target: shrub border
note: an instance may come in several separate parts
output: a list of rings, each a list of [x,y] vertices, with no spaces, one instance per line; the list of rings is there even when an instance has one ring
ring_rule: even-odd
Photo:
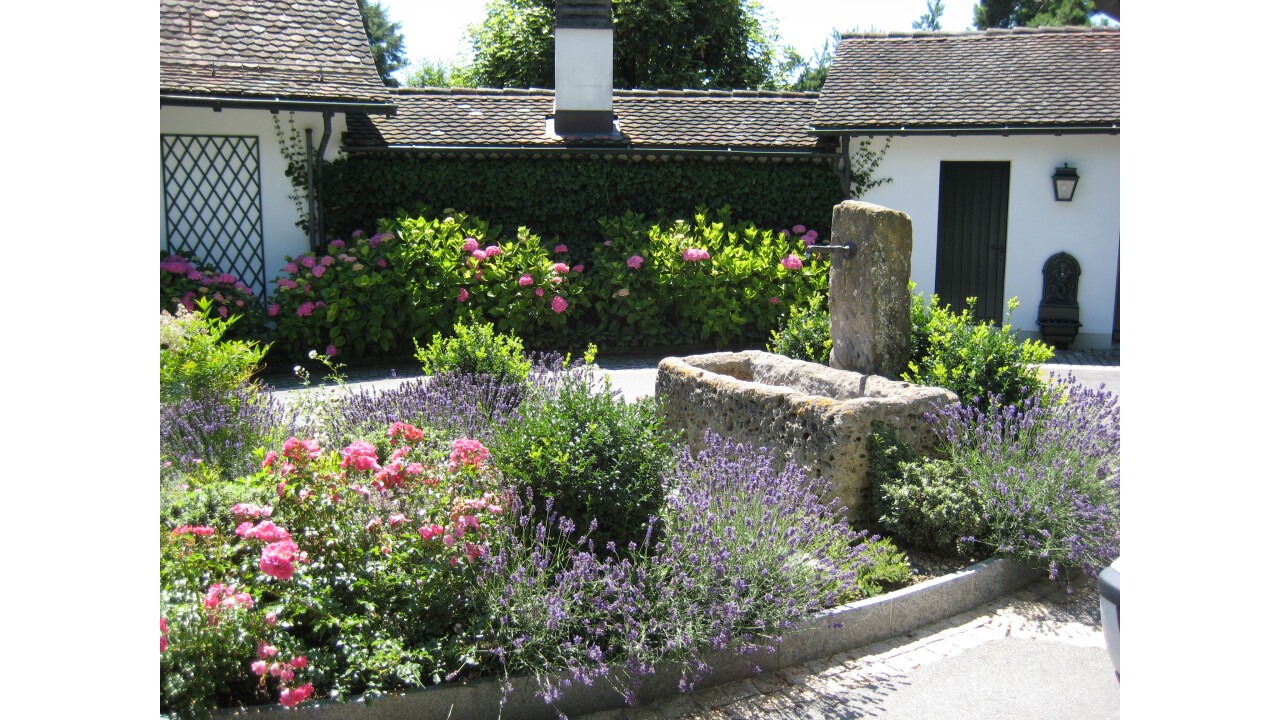
[[[1023,562],[994,557],[949,575],[819,613],[799,623],[796,630],[783,636],[775,652],[744,656],[731,652],[708,653],[704,658],[714,669],[697,683],[698,690],[756,675],[755,667],[766,674],[885,640],[973,608],[1026,585],[1038,575]],[[512,678],[513,691],[500,709],[502,681],[497,678],[432,687],[379,697],[369,702],[359,699],[350,702],[318,701],[288,711],[278,705],[218,710],[214,718],[228,718],[262,714],[295,712],[309,720],[387,720],[406,717],[449,717],[453,720],[497,720],[501,717],[528,719],[555,718],[558,710],[537,698],[538,688],[532,677]],[[592,688],[576,684],[565,690],[557,707],[569,717],[625,707],[621,696],[599,680]],[[635,693],[641,706],[676,694],[681,669],[672,665],[659,667],[657,674],[643,679]]]

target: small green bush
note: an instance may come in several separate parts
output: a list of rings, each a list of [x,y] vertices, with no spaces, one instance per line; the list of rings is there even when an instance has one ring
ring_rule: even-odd
[[[902,552],[889,540],[884,537],[864,542],[861,555],[867,562],[856,567],[856,582],[859,597],[872,597],[884,593],[884,584],[897,585],[908,583],[911,576],[911,567],[906,555]],[[852,600],[857,598],[846,598]]]
[[[652,397],[630,403],[613,392],[606,379],[602,386],[585,377],[571,376],[554,394],[539,394],[528,398],[523,422],[512,424],[501,430],[490,446],[496,465],[508,480],[533,490],[538,506],[549,499],[554,501],[555,510],[585,530],[594,518],[599,524],[593,535],[600,545],[611,540],[624,547],[628,541],[642,542],[646,521],[660,510],[665,496],[664,475],[673,465],[672,434],[664,428],[663,417]]]
[[[222,396],[247,383],[261,365],[266,349],[253,341],[223,340],[229,329],[238,319],[234,314],[225,320],[212,314],[212,302],[208,297],[195,300],[195,312],[179,304],[174,315],[162,310],[160,316],[160,389],[162,402],[174,403],[187,398]]]
[[[807,305],[793,305],[790,309],[790,314],[783,322],[778,330],[772,331],[770,342],[767,346],[768,351],[791,358],[823,364],[829,363],[832,344],[830,333],[830,315],[825,305],[825,295],[814,295],[809,298]]]
[[[486,375],[499,382],[521,382],[527,379],[532,363],[525,356],[521,339],[510,333],[495,333],[493,324],[469,325],[459,323],[453,326],[453,336],[446,339],[438,332],[426,348],[419,347],[415,338],[415,358],[422,363],[424,372],[434,375],[452,372],[468,375]]]
[[[940,306],[940,298],[935,294],[926,302],[922,294],[914,294],[911,307],[912,330],[911,343],[912,357],[902,378],[913,383],[946,388],[956,392],[962,403],[986,407],[992,395],[997,395],[1003,405],[1016,404],[1024,398],[1037,394],[1043,386],[1036,365],[1052,359],[1053,350],[1037,340],[1019,341],[1009,319],[1018,305],[1016,297],[1010,300],[1004,325],[997,327],[993,322],[978,322],[973,315],[976,298],[967,298],[967,307],[957,314],[948,306]]]

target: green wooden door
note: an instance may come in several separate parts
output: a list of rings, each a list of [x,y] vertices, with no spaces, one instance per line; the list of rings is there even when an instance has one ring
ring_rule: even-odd
[[[975,313],[979,319],[1002,320],[1010,174],[1010,162],[941,162],[935,290],[944,304],[949,304],[956,312],[965,306],[966,297],[977,297]]]

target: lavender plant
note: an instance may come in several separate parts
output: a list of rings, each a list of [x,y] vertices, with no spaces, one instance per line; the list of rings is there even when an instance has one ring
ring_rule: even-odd
[[[790,464],[778,473],[767,450],[734,444],[709,433],[706,448],[695,457],[685,449],[667,483],[673,488],[660,514],[650,517],[643,540],[623,548],[608,542],[601,553],[588,533],[574,539],[574,523],[556,514],[550,502],[538,513],[522,511],[515,533],[495,552],[481,579],[495,622],[496,653],[507,672],[530,672],[540,679],[545,701],[555,703],[569,684],[591,685],[604,678],[634,704],[633,689],[610,672],[610,663],[621,663],[632,680],[654,673],[658,662],[676,662],[684,669],[680,688],[687,689],[709,669],[705,653],[722,649],[748,653],[769,648],[774,637],[807,615],[856,590],[858,570],[868,563],[870,539],[847,526],[837,505],[820,501],[827,487]],[[558,679],[547,674],[547,668],[566,668],[567,676]]]
[[[1000,397],[990,397],[990,411],[953,404],[940,413],[943,436],[951,444],[950,459],[981,494],[984,534],[968,540],[1047,568],[1050,576],[1068,582],[1076,571],[1091,579],[1119,554],[1120,486],[1120,416],[1117,398],[1107,390],[1087,388],[1070,375],[1064,380],[1052,378],[1047,392],[1029,395],[1015,405],[1002,405]]]
[[[259,462],[254,451],[283,440],[297,423],[297,413],[251,384],[242,384],[218,394],[205,392],[161,404],[160,433],[161,459],[169,473],[189,473],[203,466],[226,477],[234,477],[255,473]]]

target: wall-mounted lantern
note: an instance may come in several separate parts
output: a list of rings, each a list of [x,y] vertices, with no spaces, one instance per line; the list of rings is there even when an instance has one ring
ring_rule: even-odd
[[[1071,201],[1074,195],[1079,178],[1075,169],[1065,163],[1062,167],[1056,169],[1052,177],[1054,185],[1055,197],[1057,201]]]

